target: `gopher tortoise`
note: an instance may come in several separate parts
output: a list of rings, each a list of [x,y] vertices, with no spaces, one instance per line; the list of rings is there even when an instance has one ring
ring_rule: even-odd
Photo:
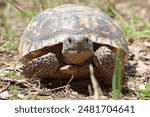
[[[24,31],[21,38],[19,48],[19,57],[20,61],[24,64],[23,67],[23,73],[25,77],[32,78],[70,78],[73,74],[74,78],[88,78],[90,75],[89,68],[89,64],[92,64],[94,69],[94,73],[97,78],[102,78],[107,83],[111,83],[115,61],[115,58],[117,50],[122,50],[124,54],[124,62],[126,57],[128,53],[128,47],[125,39],[121,31],[118,27],[116,23],[107,15],[103,12],[95,9],[83,6],[77,5],[67,4],[69,5],[63,5],[52,9],[48,9],[44,11],[36,16],[32,20]]]

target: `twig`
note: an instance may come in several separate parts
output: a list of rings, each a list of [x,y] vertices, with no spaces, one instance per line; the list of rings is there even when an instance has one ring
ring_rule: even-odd
[[[33,88],[35,89],[33,90],[39,91],[41,86],[40,79],[36,78],[32,78],[34,79],[29,79],[33,81],[30,81],[26,84],[32,87]],[[31,82],[34,81],[34,83],[37,83],[37,88],[33,83],[29,83]]]
[[[98,83],[98,82],[95,77],[94,74],[93,67],[90,63],[89,67],[91,80],[94,92],[94,95],[95,99],[99,99],[99,96],[103,96],[103,93],[101,88]]]
[[[1,90],[0,89],[0,93],[1,93],[7,90],[10,84],[10,82],[8,82],[6,86]]]
[[[66,85],[52,89],[45,91],[38,92],[40,93],[38,94],[51,92],[63,89],[70,87],[69,83],[70,85],[70,83],[74,78],[73,74],[71,78]]]
[[[0,97],[0,100],[7,100],[7,98]]]
[[[69,85],[72,80],[74,79],[74,75],[73,74],[71,78],[66,85],[59,87],[49,90],[50,91],[54,91],[66,88],[67,88],[71,85]]]
[[[22,84],[26,83],[28,79],[23,79],[19,80],[8,78],[2,78],[4,79],[0,78],[1,81],[7,81],[11,83],[11,82],[14,83],[18,84]]]
[[[49,92],[57,91],[58,90],[67,88],[71,85],[66,85],[59,87],[49,90]]]
[[[74,75],[72,75],[70,80],[69,81],[66,85],[69,85],[72,80],[74,79]]]

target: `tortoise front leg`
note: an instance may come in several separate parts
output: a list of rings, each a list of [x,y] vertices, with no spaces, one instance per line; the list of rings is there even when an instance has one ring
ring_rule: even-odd
[[[32,60],[23,67],[23,75],[24,75],[29,78],[34,78],[32,77],[41,78],[45,78],[53,75],[57,70],[59,66],[59,63],[57,58],[55,54],[50,52],[48,53],[47,54],[40,57],[38,57]]]
[[[96,68],[97,66],[102,73],[103,77],[104,79],[105,77],[104,82],[106,84],[111,84],[112,82],[112,78],[114,69],[115,61],[115,55],[107,46],[103,46],[101,47],[100,47],[95,51],[94,56],[94,62],[96,66]]]

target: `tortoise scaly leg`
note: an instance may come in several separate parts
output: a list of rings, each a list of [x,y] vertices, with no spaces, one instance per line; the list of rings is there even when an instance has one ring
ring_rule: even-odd
[[[108,47],[104,46],[100,47],[95,51],[94,56],[94,62],[97,68],[98,66],[101,73],[102,71],[103,78],[105,78],[104,81],[105,84],[110,84],[112,83],[112,79],[113,73],[115,62],[115,55]]]
[[[57,58],[55,54],[50,52],[42,56],[36,58],[27,63],[23,68],[23,75],[24,75],[29,78],[34,78],[32,77],[41,78],[45,78],[53,75],[57,70],[59,66],[59,63]]]

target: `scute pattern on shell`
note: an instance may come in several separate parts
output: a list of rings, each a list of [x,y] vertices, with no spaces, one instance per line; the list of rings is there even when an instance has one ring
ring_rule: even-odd
[[[19,47],[19,58],[23,57],[23,56],[28,54],[30,52],[40,49],[47,46],[51,46],[60,43],[69,35],[86,35],[94,42],[103,44],[107,44],[114,47],[123,49],[126,53],[128,50],[126,42],[122,33],[115,22],[108,16],[104,13],[101,11],[96,10],[92,8],[82,6],[74,5],[63,5],[52,9],[48,9],[34,17],[32,21],[29,24],[23,33]]]

